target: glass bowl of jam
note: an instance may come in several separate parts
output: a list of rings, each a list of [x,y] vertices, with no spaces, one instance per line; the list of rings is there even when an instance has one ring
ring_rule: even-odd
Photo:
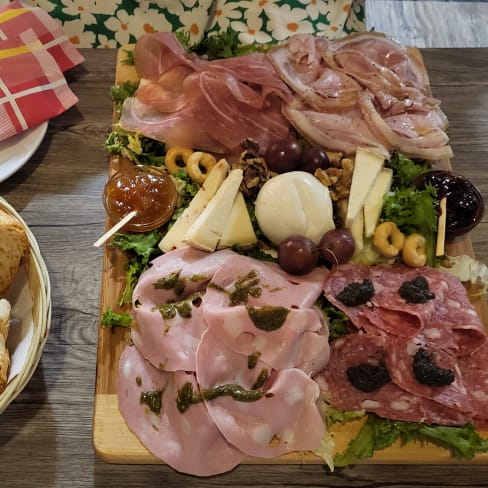
[[[103,202],[109,218],[114,224],[118,222],[133,210],[138,213],[124,226],[124,230],[132,232],[145,232],[158,228],[169,220],[173,213],[178,199],[178,193],[175,185],[170,175],[165,170],[150,166],[135,165],[115,173],[110,177],[105,186],[103,196]]]

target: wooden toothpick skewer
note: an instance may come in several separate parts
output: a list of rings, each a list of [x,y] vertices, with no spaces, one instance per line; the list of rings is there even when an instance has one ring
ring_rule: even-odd
[[[96,241],[93,245],[95,247],[99,247],[115,233],[125,225],[133,218],[134,218],[138,211],[134,210],[126,215],[116,224],[112,227]]]

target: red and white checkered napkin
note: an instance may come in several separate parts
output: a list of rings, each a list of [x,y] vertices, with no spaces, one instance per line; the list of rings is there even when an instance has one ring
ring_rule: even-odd
[[[76,103],[78,99],[70,89],[62,72],[82,62],[84,59],[70,42],[57,22],[39,8],[28,7],[17,0],[0,9],[0,141],[29,128],[34,127],[60,114]]]

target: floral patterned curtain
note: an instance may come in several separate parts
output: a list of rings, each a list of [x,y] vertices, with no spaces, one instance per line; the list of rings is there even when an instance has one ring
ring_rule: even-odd
[[[229,27],[238,32],[242,43],[256,42],[263,43],[280,41],[297,32],[314,33],[332,38],[343,36],[352,32],[364,30],[364,0],[163,0],[157,1],[139,0],[24,0],[25,4],[40,7],[61,23],[67,35],[77,47],[116,47],[133,42],[144,33],[159,31],[170,31],[183,30],[190,33],[191,40],[195,42],[201,40],[203,36],[225,30]]]

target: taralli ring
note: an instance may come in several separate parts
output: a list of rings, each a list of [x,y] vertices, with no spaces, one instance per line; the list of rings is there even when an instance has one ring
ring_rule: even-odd
[[[192,149],[181,147],[176,146],[169,149],[166,154],[165,159],[165,164],[168,171],[173,174],[177,171],[186,167],[189,159],[193,153]]]
[[[186,165],[186,169],[188,174],[193,181],[201,185],[205,180],[207,176],[216,163],[215,157],[211,154],[203,152],[195,151],[188,159]]]
[[[425,265],[427,260],[426,249],[426,239],[421,235],[417,233],[413,233],[408,235],[405,241],[402,252],[402,258],[404,263],[409,266],[414,267],[421,267]]]
[[[376,227],[373,238],[373,243],[381,254],[385,257],[391,258],[397,256],[404,246],[405,238],[404,234],[400,231],[394,222],[387,221],[380,224]]]

